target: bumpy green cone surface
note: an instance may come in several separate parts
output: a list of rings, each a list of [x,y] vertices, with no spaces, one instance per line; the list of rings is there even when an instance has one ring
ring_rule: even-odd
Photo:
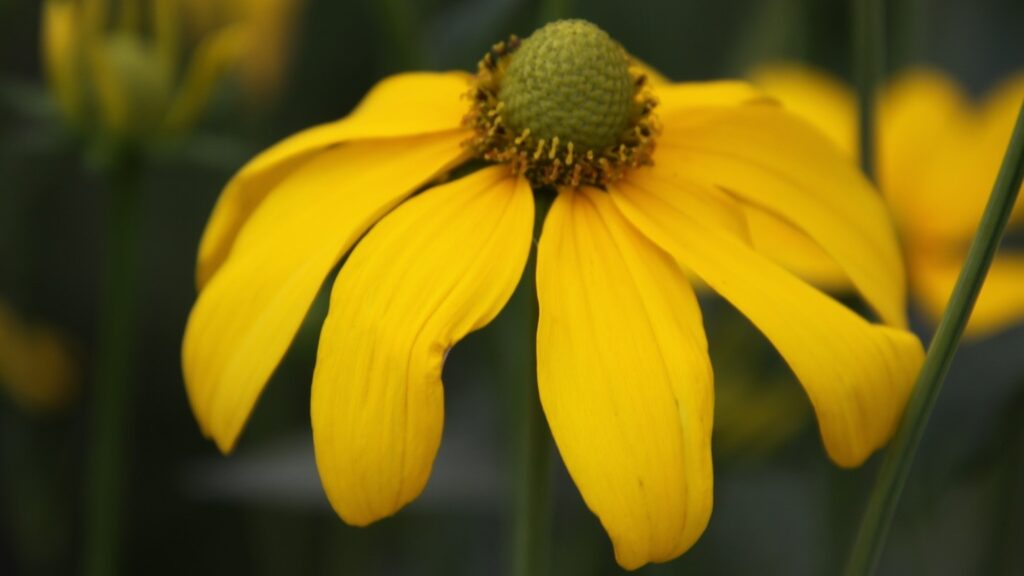
[[[513,53],[498,98],[505,105],[502,114],[505,123],[515,134],[529,128],[531,138],[550,141],[557,136],[562,146],[572,142],[577,151],[601,150],[615,145],[623,131],[629,126],[633,109],[634,86],[628,68],[628,56],[622,47],[602,30],[589,22],[578,20],[564,20],[548,24],[536,31]]]

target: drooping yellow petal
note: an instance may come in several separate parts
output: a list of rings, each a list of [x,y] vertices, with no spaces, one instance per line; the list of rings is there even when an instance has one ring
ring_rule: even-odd
[[[749,102],[768,102],[768,97],[746,82],[734,80],[722,80],[718,81],[673,83],[666,85],[658,85],[655,94],[659,102],[658,111],[659,115],[669,113],[699,113],[705,108],[712,108],[736,105]]]
[[[598,516],[613,541],[617,561],[626,569],[674,558],[690,547],[705,529],[712,507],[712,473],[710,443],[713,414],[712,374],[700,313],[692,288],[678,266],[628,224],[605,193],[592,189],[560,192],[548,215],[538,249],[537,286],[540,308],[537,351],[539,388],[544,411],[564,462],[589,508]]]
[[[799,65],[779,63],[761,67],[752,74],[753,84],[781,102],[785,108],[808,122],[823,133],[850,158],[858,158],[858,146],[856,104],[852,91],[839,80],[823,72]]]
[[[900,418],[923,359],[921,343],[910,332],[872,324],[745,246],[742,242],[712,226],[700,203],[692,200],[704,192],[695,186],[688,194],[656,189],[642,189],[625,180],[610,188],[612,198],[628,218],[652,240],[686,265],[753,322],[778,350],[806,389],[817,416],[822,437],[831,459],[841,466],[857,466],[889,439]]]
[[[221,270],[202,291],[190,315],[183,344],[183,367],[190,403],[204,433],[213,437],[222,451],[231,450],[261,390],[286,351],[324,279],[351,245],[379,218],[418,187],[451,166],[461,153],[461,136],[449,134],[394,140],[355,143],[322,152],[282,181],[276,192],[260,205],[240,233],[232,254]]]
[[[965,336],[975,338],[985,336],[1012,326],[1024,320],[1024,255],[1008,251],[997,255],[992,264],[969,320]],[[944,312],[961,270],[965,253],[958,256],[922,254],[912,262],[911,277],[915,285],[920,304],[933,322],[937,323]]]
[[[449,349],[465,335],[489,323],[507,303],[522,273],[531,246],[534,211],[532,192],[524,179],[509,175],[507,167],[496,166],[427,191],[404,204],[382,220],[354,250],[335,282],[328,316],[322,332],[312,392],[312,419],[317,463],[327,496],[338,514],[349,524],[364,525],[392,514],[419,495],[426,484],[441,437],[443,418],[442,366]]]
[[[285,176],[318,151],[345,141],[413,136],[460,129],[461,121],[469,106],[462,97],[469,88],[469,76],[460,72],[445,73],[407,73],[386,78],[376,85],[350,115],[340,120],[308,129],[289,137],[255,157],[234,176],[217,201],[200,244],[197,266],[197,284],[202,287],[224,261],[241,227],[253,211]]]
[[[886,322],[898,327],[906,327],[904,270],[894,229],[884,202],[851,161],[823,136],[809,125],[775,106],[753,105],[720,109],[696,122],[669,114],[664,117],[664,129],[655,153],[653,170],[677,181],[695,181],[722,188],[743,202],[756,206],[800,230],[817,243],[844,271],[866,300]]]
[[[744,209],[752,245],[757,251],[796,275],[815,286],[831,293],[848,293],[853,290],[848,278],[842,268],[809,237],[798,229],[772,214],[752,205],[745,205]]]

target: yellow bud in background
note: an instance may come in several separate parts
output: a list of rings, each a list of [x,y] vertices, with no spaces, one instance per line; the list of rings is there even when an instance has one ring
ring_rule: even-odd
[[[147,134],[155,134],[162,130],[167,109],[172,99],[173,79],[167,70],[159,65],[160,59],[154,47],[129,34],[116,34],[102,40],[95,50],[93,61],[93,74],[100,117],[103,125],[116,134],[132,139],[144,139]]]
[[[112,3],[101,0],[44,0],[43,9],[42,52],[48,83],[63,116],[75,129],[103,139],[137,144],[148,143],[186,134],[204,114],[220,81],[235,74],[256,101],[264,101],[275,93],[284,65],[298,1],[288,0],[124,0]]]

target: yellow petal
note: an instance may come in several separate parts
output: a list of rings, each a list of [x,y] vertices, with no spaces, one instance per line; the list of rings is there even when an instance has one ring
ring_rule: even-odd
[[[767,102],[768,98],[749,83],[735,80],[720,80],[718,81],[675,83],[664,85],[656,85],[655,95],[660,103],[657,109],[659,115],[667,113],[698,113],[704,109],[736,105],[749,102]]]
[[[367,228],[415,189],[444,170],[461,154],[459,135],[438,135],[396,140],[356,143],[322,152],[281,182],[276,193],[262,203],[241,231],[230,259],[200,294],[188,320],[183,346],[183,367],[189,398],[202,430],[224,451],[231,450],[258,396],[289,345],[327,274]]]
[[[392,138],[455,130],[459,129],[468,105],[463,96],[469,88],[469,76],[460,72],[445,73],[407,73],[386,78],[376,85],[350,115],[338,121],[310,128],[287,138],[254,158],[233,177],[218,200],[206,228],[200,245],[197,267],[197,284],[202,287],[224,261],[242,225],[252,212],[287,174],[318,151],[341,142],[364,139]]]
[[[674,558],[690,547],[705,529],[712,507],[712,472],[710,442],[713,414],[712,374],[700,313],[692,288],[677,265],[626,222],[605,193],[592,189],[560,192],[548,215],[538,249],[537,286],[540,308],[537,351],[539,388],[544,410],[562,458],[589,508],[598,516],[612,540],[618,563],[628,569]]]
[[[1010,252],[997,255],[986,278],[968,323],[966,337],[977,338],[987,336],[1024,321],[1024,255]],[[957,257],[930,255],[922,255],[914,260],[911,271],[916,293],[920,302],[933,322],[937,323],[941,319],[960,273],[964,254]]]
[[[889,439],[901,416],[923,358],[922,345],[912,333],[884,326],[872,325],[848,309],[761,256],[733,237],[717,229],[695,198],[703,192],[696,187],[687,194],[635,187],[627,179],[611,188],[611,196],[627,217],[647,236],[702,277],[707,284],[735,306],[773,343],[805,388],[815,410],[824,444],[832,460],[842,466],[857,466]]]
[[[979,179],[975,169],[977,164],[971,151],[978,143],[970,106],[965,95],[951,80],[937,72],[918,70],[899,76],[891,85],[881,101],[879,111],[878,175],[879,183],[904,235],[913,239],[930,238],[968,237],[978,223],[995,174]]]
[[[809,283],[831,293],[849,293],[852,288],[844,271],[806,234],[770,213],[750,204],[744,209],[752,245],[757,251]]]
[[[419,495],[428,479],[441,436],[443,417],[442,367],[448,350],[463,336],[489,323],[508,301],[522,273],[531,246],[534,211],[532,192],[524,179],[510,176],[507,168],[498,165],[420,194],[383,219],[354,250],[335,282],[328,316],[322,332],[312,392],[312,419],[317,463],[327,496],[338,514],[349,524],[364,525],[390,515]]]
[[[82,17],[80,8],[77,3],[57,0],[46,0],[43,4],[41,39],[42,56],[47,80],[61,111],[67,120],[75,125],[83,121],[83,87],[80,26]]]
[[[694,180],[722,188],[743,202],[756,206],[800,230],[817,243],[844,271],[866,300],[886,322],[899,327],[906,327],[904,270],[895,232],[883,200],[852,162],[822,135],[804,122],[775,106],[752,105],[724,108],[694,124],[670,115],[664,116],[664,130],[654,157],[654,170],[680,181]]]
[[[851,158],[858,158],[858,148],[856,104],[852,91],[839,80],[823,72],[798,65],[781,63],[760,67],[752,76],[753,83],[760,89],[781,101],[785,108],[814,126],[828,137]]]

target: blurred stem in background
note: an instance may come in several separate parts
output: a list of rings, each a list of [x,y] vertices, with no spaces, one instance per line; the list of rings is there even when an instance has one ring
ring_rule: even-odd
[[[925,32],[928,27],[928,20],[930,13],[926,4],[926,0],[899,0],[893,4],[891,25],[894,32],[887,37],[891,40],[891,45],[887,50],[887,70],[895,71],[923,63],[927,40]]]
[[[874,181],[875,178],[875,154],[876,100],[879,87],[884,78],[885,62],[885,35],[884,8],[882,0],[853,0],[852,15],[853,63],[859,114],[859,134],[861,166],[865,174]]]
[[[417,5],[409,0],[374,0],[373,4],[378,14],[378,18],[388,35],[387,44],[384,51],[390,60],[385,67],[390,71],[402,71],[423,69],[426,64],[420,42]]]
[[[514,564],[512,573],[517,576],[542,576],[548,573],[551,536],[551,438],[540,402],[536,374],[536,341],[539,310],[536,289],[536,240],[519,287],[525,303],[523,321],[517,323],[524,328],[517,339],[524,351],[518,357],[526,369],[517,394],[519,419],[518,452],[520,460],[514,536]],[[534,233],[538,238],[550,203],[549,192],[543,190],[536,194],[536,220]]]
[[[135,274],[137,223],[137,204],[139,197],[140,158],[132,151],[117,152],[105,169],[109,184],[109,198],[105,262],[101,292],[96,378],[92,395],[91,448],[87,462],[86,540],[85,573],[92,576],[105,576],[117,573],[120,553],[122,502],[124,491],[124,464],[128,431],[127,419],[134,351],[133,340],[133,326],[135,318]]]
[[[922,436],[972,309],[998,247],[1024,179],[1024,102],[1022,102],[1013,133],[991,196],[942,320],[932,341],[902,422],[888,449],[869,499],[846,569],[847,576],[873,575],[879,562],[889,528]]]

